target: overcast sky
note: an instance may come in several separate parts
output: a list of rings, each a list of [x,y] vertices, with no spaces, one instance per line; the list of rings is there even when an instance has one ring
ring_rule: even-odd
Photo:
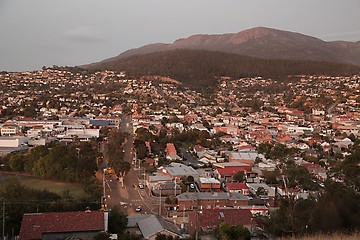
[[[171,43],[177,39],[187,37],[194,34],[211,34],[236,33],[251,27],[262,26],[301,33],[317,37],[327,41],[337,40],[360,41],[360,0],[226,0],[0,0],[0,70],[13,71],[35,70],[45,66],[57,65],[62,66],[75,66],[99,61],[117,55],[126,50],[152,43]]]

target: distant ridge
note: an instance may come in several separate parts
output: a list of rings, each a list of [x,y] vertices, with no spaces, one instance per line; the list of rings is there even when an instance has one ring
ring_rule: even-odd
[[[322,61],[349,64],[360,65],[360,41],[356,42],[336,41],[330,42],[326,42],[320,39],[298,33],[262,27],[258,27],[235,33],[212,35],[200,34],[177,40],[171,44],[165,44],[159,43],[146,45],[142,47],[126,51],[117,56],[103,61],[111,61],[132,56],[178,49],[189,49],[206,50],[224,52],[265,59],[280,59],[299,60]]]

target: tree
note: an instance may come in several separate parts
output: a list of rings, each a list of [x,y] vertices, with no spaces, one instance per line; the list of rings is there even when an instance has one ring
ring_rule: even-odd
[[[109,232],[112,233],[118,234],[122,233],[125,228],[126,228],[128,220],[126,215],[123,214],[120,210],[118,206],[114,206],[109,213]]]
[[[104,232],[102,232],[98,233],[98,234],[94,236],[94,240],[108,240],[110,239],[110,235],[108,233]]]
[[[256,191],[256,195],[258,196],[267,195],[267,193],[266,189],[262,188],[264,187],[259,187]]]
[[[234,175],[233,180],[239,182],[243,182],[245,179],[245,175],[244,171],[240,171],[238,172]]]
[[[131,166],[129,162],[121,161],[120,162],[116,163],[116,165],[112,167],[114,167],[115,172],[119,178],[122,184],[123,187],[124,185],[124,180],[123,180],[126,174],[130,171],[131,167]]]
[[[250,239],[250,233],[248,229],[243,226],[240,225],[236,226],[232,226],[226,223],[222,222],[221,222],[217,228],[215,232],[218,239],[221,240],[246,240]]]
[[[154,239],[157,240],[176,240],[180,239],[179,237],[175,237],[175,239],[173,236],[164,234],[157,234],[156,238]]]

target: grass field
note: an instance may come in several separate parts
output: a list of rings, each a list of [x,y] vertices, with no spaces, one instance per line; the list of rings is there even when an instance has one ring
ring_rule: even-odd
[[[63,192],[68,191],[69,191],[71,196],[75,198],[80,198],[86,195],[82,188],[80,184],[69,183],[52,180],[48,180],[42,179],[36,177],[28,176],[19,176],[19,179],[22,184],[23,185],[29,188],[31,188],[41,190],[46,190],[46,189],[51,192],[58,193],[56,194],[62,195]],[[0,189],[2,184],[1,183],[1,178],[0,181]]]
[[[329,235],[325,234],[321,234],[313,236],[309,236],[297,238],[288,238],[282,240],[285,240],[323,240],[359,240],[360,238],[360,233],[356,233],[349,235],[348,235],[336,233],[335,234],[331,234]]]
[[[25,186],[31,188],[42,190],[46,189],[51,192],[54,192],[60,195],[65,191],[69,191],[72,196],[76,198],[79,198],[85,196],[85,193],[82,188],[80,184],[68,183],[49,180],[46,180],[34,178],[27,178],[25,179],[21,179],[21,183]]]

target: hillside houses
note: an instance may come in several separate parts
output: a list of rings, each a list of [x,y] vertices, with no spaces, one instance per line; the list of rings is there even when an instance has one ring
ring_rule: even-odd
[[[360,76],[294,76],[290,83],[274,79],[261,79],[254,77],[237,79],[220,78],[215,92],[207,95],[195,91],[188,85],[152,76],[129,80],[126,74],[109,71],[91,73],[73,72],[67,69],[47,69],[22,73],[0,73],[0,150],[4,155],[16,151],[25,151],[33,147],[55,141],[86,141],[98,138],[102,128],[121,128],[122,120],[125,116],[130,118],[135,140],[140,131],[148,133],[140,142],[145,145],[146,155],[141,164],[148,167],[144,181],[154,195],[176,195],[179,208],[174,214],[188,220],[190,234],[194,232],[195,213],[199,210],[199,226],[205,232],[213,230],[220,219],[231,224],[254,225],[251,221],[252,211],[266,212],[272,208],[274,199],[285,195],[281,178],[276,178],[267,185],[266,173],[275,173],[280,169],[278,156],[269,155],[262,147],[279,145],[293,151],[288,160],[306,169],[313,176],[320,187],[332,165],[341,162],[350,152],[360,134],[360,108],[358,87]],[[235,182],[233,176],[239,172],[244,172],[245,179],[241,182]],[[190,131],[201,133],[201,138],[193,139],[196,134],[185,136]],[[305,197],[310,194],[301,188],[298,193],[299,197]],[[159,227],[158,220],[152,217],[146,220]],[[154,237],[149,229],[147,236]]]

